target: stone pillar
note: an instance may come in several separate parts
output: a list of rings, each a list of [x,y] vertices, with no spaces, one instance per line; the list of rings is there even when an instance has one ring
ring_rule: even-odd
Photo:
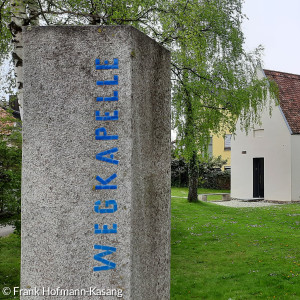
[[[130,26],[52,26],[44,27],[24,28],[24,102],[22,200],[22,251],[21,286],[24,290],[22,299],[117,299],[122,293],[123,299],[160,300],[169,298],[170,268],[170,53],[145,35]]]

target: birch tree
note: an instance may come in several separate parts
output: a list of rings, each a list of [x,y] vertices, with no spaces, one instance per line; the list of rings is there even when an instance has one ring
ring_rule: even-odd
[[[184,157],[189,164],[190,184],[188,201],[197,201],[197,188],[198,172],[197,163],[200,153],[204,154],[210,137],[212,133],[218,133],[226,128],[234,132],[237,117],[241,116],[245,128],[249,128],[252,121],[258,119],[260,108],[266,104],[267,88],[274,94],[276,90],[265,80],[256,80],[254,74],[255,68],[260,61],[261,48],[250,54],[246,53],[243,48],[244,37],[240,27],[244,17],[242,10],[243,0],[200,0],[145,1],[137,0],[130,2],[119,0],[91,0],[87,1],[79,0],[52,1],[40,0],[15,1],[2,0],[0,16],[1,43],[0,48],[2,54],[8,52],[12,44],[15,44],[14,50],[16,73],[19,91],[22,89],[22,76],[18,68],[21,64],[22,59],[21,50],[21,25],[34,25],[38,24],[57,25],[71,24],[114,25],[129,24],[144,32],[171,51],[172,59],[172,84],[173,124],[178,134],[178,150]],[[20,100],[22,92],[18,91]],[[16,50],[20,46],[20,53]]]
[[[32,0],[11,0],[9,3],[8,0],[6,6],[9,6],[10,22],[8,26],[10,30],[12,46],[12,57],[14,66],[14,70],[16,86],[18,91],[18,99],[21,119],[23,114],[23,72],[22,68],[23,62],[23,49],[22,30],[22,26],[34,25],[38,25],[38,1]],[[5,5],[5,1],[3,1],[3,5]]]

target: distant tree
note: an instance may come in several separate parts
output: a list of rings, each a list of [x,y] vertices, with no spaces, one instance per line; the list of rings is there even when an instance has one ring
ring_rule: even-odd
[[[265,79],[259,81],[256,76],[256,69],[261,60],[262,47],[258,47],[253,53],[246,53],[243,47],[244,38],[241,28],[241,24],[244,17],[242,10],[243,0],[206,0],[201,1],[177,1],[179,14],[175,14],[166,24],[165,30],[179,28],[177,39],[173,43],[173,58],[172,62],[174,78],[173,87],[173,116],[174,126],[177,130],[177,151],[179,156],[184,157],[188,163],[189,175],[189,188],[188,201],[192,202],[197,201],[197,192],[199,173],[199,160],[206,156],[210,137],[214,134],[219,134],[228,130],[234,134],[237,118],[241,118],[244,129],[248,130],[252,123],[259,121],[259,113],[267,103],[267,95],[276,96],[277,90],[274,84]]]
[[[7,113],[5,117],[0,117],[0,215],[2,218],[9,217],[9,221],[18,227],[19,223],[21,207],[21,162],[22,158],[21,141],[21,133],[19,128],[13,125],[16,119]]]
[[[178,133],[178,148],[181,154],[189,163],[189,201],[197,201],[198,170],[197,166],[199,150],[204,153],[211,133],[219,132],[224,128],[230,129],[234,133],[237,116],[241,117],[245,129],[249,128],[251,121],[256,120],[261,107],[266,104],[267,89],[268,85],[267,79],[261,80],[255,79],[254,72],[256,66],[260,61],[261,47],[251,54],[247,54],[243,48],[244,37],[240,27],[244,17],[242,10],[243,0],[198,0],[148,1],[136,0],[129,2],[122,0],[113,1],[109,0],[93,0],[89,1],[75,0],[54,1],[50,0],[2,0],[0,7],[0,53],[7,53],[12,47],[11,37],[14,44],[13,56],[15,63],[19,91],[19,99],[22,107],[22,50],[21,25],[33,25],[40,24],[55,25],[74,24],[113,25],[129,24],[144,32],[171,51],[172,55],[172,71],[173,123]],[[270,93],[274,95],[275,89],[270,85]]]

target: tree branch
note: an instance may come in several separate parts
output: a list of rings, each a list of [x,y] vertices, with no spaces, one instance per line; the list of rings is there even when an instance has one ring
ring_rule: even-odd
[[[202,79],[208,81],[213,84],[214,84],[214,81],[211,79],[210,79],[198,74],[197,72],[190,68],[186,67],[182,67],[180,68],[179,66],[172,62],[171,65],[177,69],[177,70],[181,72],[184,71],[188,71],[192,73],[197,77],[200,79]]]
[[[218,106],[214,106],[202,104],[199,106],[201,107],[216,110],[222,111],[223,110],[229,110],[229,108],[225,106],[222,107]],[[186,89],[186,85],[179,75],[181,74],[176,73],[174,69],[171,69],[172,71],[176,76],[180,82],[181,86],[183,87],[186,94],[186,95],[190,96],[190,92],[189,94],[187,87]],[[193,90],[193,94],[200,98],[198,99],[204,98],[202,97],[204,96],[200,95],[194,91]]]
[[[38,0],[38,2],[41,12],[41,14],[47,25],[49,25],[49,22],[42,10],[42,6],[40,0]]]
[[[4,2],[3,0],[0,6],[0,10],[2,10],[2,9],[8,0],[4,0]]]

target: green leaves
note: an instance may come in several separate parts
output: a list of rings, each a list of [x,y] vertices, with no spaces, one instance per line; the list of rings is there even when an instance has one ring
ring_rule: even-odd
[[[244,37],[241,28],[241,23],[244,17],[241,11],[242,5],[242,0],[231,0],[223,1],[214,0],[210,1],[172,1],[171,5],[181,7],[180,12],[173,17],[165,15],[163,21],[169,29],[177,32],[176,39],[169,45],[172,52],[173,96],[172,102],[173,106],[174,126],[178,132],[178,146],[181,147],[181,152],[188,161],[195,151],[205,151],[209,136],[214,133],[224,132],[228,129],[234,133],[237,119],[241,117],[244,126],[247,130],[253,121],[258,121],[260,108],[267,104],[267,92],[269,88],[271,97],[276,94],[273,86],[265,80],[258,80],[255,75],[255,71],[260,62],[262,48],[258,48],[254,53],[246,54],[243,48]]]
[[[11,13],[10,12],[10,6],[8,1],[2,0],[0,3],[0,63],[2,63],[5,55],[6,54],[11,50],[11,40],[12,36],[8,26],[10,22]]]
[[[244,36],[241,29],[242,22],[245,17],[242,12],[243,0],[199,0],[147,1],[137,0],[129,2],[122,0],[92,0],[88,1],[76,0],[53,1],[49,0],[35,1],[20,1],[26,9],[26,23],[31,24],[38,16],[41,25],[68,24],[131,25],[146,33],[172,52],[172,88],[173,126],[178,130],[178,144],[186,158],[190,159],[193,153],[205,149],[209,136],[213,133],[228,130],[234,131],[237,118],[240,117],[245,128],[248,129],[253,121],[257,121],[261,107],[267,104],[267,89],[269,88],[271,97],[276,95],[276,88],[265,80],[255,80],[255,68],[259,65],[263,48],[259,47],[252,53],[246,53],[243,48]],[[0,26],[1,33],[0,44],[0,54],[7,53],[10,49],[11,34],[7,27],[12,16],[11,8],[8,1],[2,0],[0,7],[1,11]],[[33,6],[35,15],[30,14]]]
[[[0,214],[6,214],[8,213],[12,215],[20,213],[21,199],[21,163],[22,159],[21,140],[22,139],[21,134],[17,127],[13,127],[13,121],[17,121],[11,117],[4,117],[0,119],[1,126],[0,145]]]

